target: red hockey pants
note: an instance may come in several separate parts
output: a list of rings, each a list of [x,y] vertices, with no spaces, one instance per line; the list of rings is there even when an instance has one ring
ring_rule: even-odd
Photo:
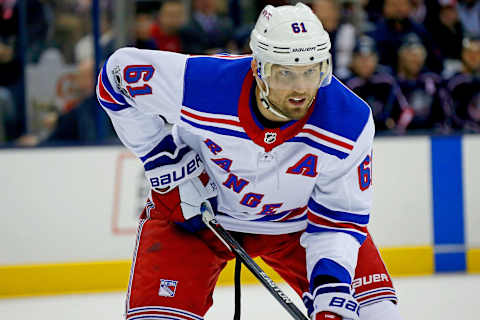
[[[189,319],[201,320],[213,302],[212,296],[219,274],[233,255],[216,237],[211,231],[206,230],[194,235],[184,231],[177,226],[161,218],[152,209],[148,218],[144,211],[138,229],[137,238],[126,301],[126,320],[155,319]],[[266,235],[240,234],[244,249],[253,257],[259,256],[279,274],[300,296],[309,289],[306,271],[305,250],[299,243],[301,232],[281,235]],[[370,236],[369,235],[360,249],[355,277],[352,285],[355,290],[355,296],[361,306],[381,300],[397,300],[390,277]]]

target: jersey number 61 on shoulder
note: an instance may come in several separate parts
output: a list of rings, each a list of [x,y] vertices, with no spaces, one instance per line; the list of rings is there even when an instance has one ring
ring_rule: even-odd
[[[141,80],[147,82],[151,79],[154,74],[155,70],[152,65],[130,65],[125,67],[124,72],[124,78],[127,83],[132,84],[139,82]],[[138,95],[147,95],[152,94],[152,88],[148,84],[144,83],[143,85],[135,86],[127,85],[127,89],[132,98]]]
[[[362,161],[358,167],[358,170],[359,186],[362,192],[363,191],[369,188],[371,184],[371,155],[367,155],[363,161]]]

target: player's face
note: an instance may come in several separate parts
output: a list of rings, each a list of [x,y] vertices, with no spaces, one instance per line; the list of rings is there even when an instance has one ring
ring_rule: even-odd
[[[366,53],[364,54],[358,53],[353,56],[351,67],[354,73],[360,77],[366,79],[370,77],[375,71],[377,66],[378,59],[376,53]]]
[[[270,102],[289,118],[293,120],[297,120],[305,116],[319,87],[321,76],[320,63],[304,66],[294,66],[272,65],[271,74],[268,78],[269,92],[268,98]]]
[[[417,76],[423,67],[425,62],[426,54],[424,47],[412,47],[410,48],[401,49],[399,53],[399,68],[403,70],[407,75],[413,76]]]
[[[462,55],[463,61],[467,68],[473,71],[475,71],[480,70],[480,41],[473,41],[467,46],[469,47],[464,47],[462,51]]]

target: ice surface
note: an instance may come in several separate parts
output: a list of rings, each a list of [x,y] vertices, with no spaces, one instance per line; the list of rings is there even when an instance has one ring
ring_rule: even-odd
[[[393,278],[400,300],[399,307],[404,320],[428,320],[476,319],[478,315],[478,295],[480,288],[480,275],[452,274],[420,277]],[[124,292],[114,293],[83,294],[28,298],[0,299],[0,319],[29,320],[55,319],[83,320],[88,319],[121,320],[124,309]],[[242,289],[242,319],[247,320],[273,319],[278,320],[292,320],[290,316],[270,294],[267,290],[260,285],[244,285]],[[227,320],[233,317],[234,299],[233,287],[218,287],[214,294],[214,306],[206,315],[207,320]],[[282,283],[281,288],[304,310],[300,298],[296,297],[293,291]]]

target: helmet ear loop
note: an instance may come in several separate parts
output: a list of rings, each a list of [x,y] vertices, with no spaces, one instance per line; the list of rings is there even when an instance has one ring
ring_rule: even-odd
[[[267,81],[263,79],[261,79],[261,80],[265,87],[265,91],[262,90],[264,89],[260,88],[260,89],[263,93],[264,91],[264,98],[267,98],[269,94],[269,86]]]
[[[269,88],[268,83],[266,80],[265,65],[267,64],[263,64],[259,62],[257,70],[257,72],[259,76],[259,78],[263,84],[265,88],[265,90],[264,91],[262,87],[260,87],[260,91],[262,99],[266,100],[269,105],[268,97],[269,93]]]
[[[260,95],[262,103],[266,109],[278,117],[288,120],[289,118],[279,110],[270,102],[268,98],[269,92],[269,86],[267,81],[266,80],[266,76],[261,76],[265,74],[265,70],[262,68],[259,78],[262,82],[265,87],[265,91],[260,87]]]
[[[331,83],[332,73],[332,67],[331,54],[330,57],[324,61],[326,64],[326,66],[322,66],[321,64],[321,75],[320,79],[319,88],[322,87],[327,86]]]
[[[266,80],[265,69],[265,64],[264,64],[259,61],[258,60],[257,67],[257,75],[258,77],[265,87],[265,91],[260,85],[260,89],[259,87],[262,97],[262,98],[267,99],[267,98],[269,94],[269,88],[268,84]]]

